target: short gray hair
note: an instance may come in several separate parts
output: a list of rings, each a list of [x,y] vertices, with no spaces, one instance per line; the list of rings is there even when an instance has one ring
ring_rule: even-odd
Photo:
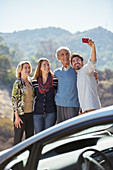
[[[71,51],[68,47],[64,46],[59,47],[56,51],[56,55],[55,53],[56,57],[59,56],[59,51],[64,50],[68,51],[70,56],[71,56]]]

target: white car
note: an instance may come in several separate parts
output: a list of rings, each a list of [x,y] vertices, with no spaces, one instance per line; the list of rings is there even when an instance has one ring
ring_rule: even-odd
[[[108,107],[104,108],[82,115],[73,118],[58,124],[33,136],[26,140],[7,150],[0,153],[0,170],[113,170],[113,105]]]

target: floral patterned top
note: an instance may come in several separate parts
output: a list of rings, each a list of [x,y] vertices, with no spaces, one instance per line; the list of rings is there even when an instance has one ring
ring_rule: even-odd
[[[16,111],[19,115],[23,115],[24,114],[24,110],[25,98],[25,94],[26,86],[24,81],[20,78],[16,80],[13,86],[12,97],[12,102],[14,114]],[[31,81],[29,77],[29,81],[32,87],[33,97],[34,99],[34,89],[31,83]]]

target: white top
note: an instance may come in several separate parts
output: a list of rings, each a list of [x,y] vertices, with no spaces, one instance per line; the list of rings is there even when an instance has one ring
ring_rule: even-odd
[[[101,106],[97,90],[97,84],[96,80],[94,76],[94,71],[96,67],[96,61],[94,62],[88,61],[88,63],[83,66],[79,71],[78,69],[77,80],[78,96],[79,97],[80,107],[82,108],[82,112],[87,111],[85,110],[95,109],[99,109]]]

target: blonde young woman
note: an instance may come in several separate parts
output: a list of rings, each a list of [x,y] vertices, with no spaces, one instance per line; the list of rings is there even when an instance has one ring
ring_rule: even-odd
[[[31,80],[29,76],[32,70],[30,63],[27,61],[23,61],[19,63],[16,69],[16,75],[17,79],[14,84],[13,86],[12,97],[12,101],[14,113],[14,145],[22,141],[23,134],[25,130],[25,137],[26,139],[33,135],[34,135],[33,115],[33,105],[34,89],[32,85]]]
[[[39,133],[41,131],[50,127],[54,125],[56,121],[56,107],[54,99],[55,93],[56,88],[57,90],[57,78],[54,77],[50,69],[50,65],[49,60],[45,58],[41,58],[40,60],[39,58],[38,64],[35,71],[34,76],[34,78],[32,82],[35,89],[35,96],[34,113],[33,117],[34,121],[34,125],[35,133]]]

